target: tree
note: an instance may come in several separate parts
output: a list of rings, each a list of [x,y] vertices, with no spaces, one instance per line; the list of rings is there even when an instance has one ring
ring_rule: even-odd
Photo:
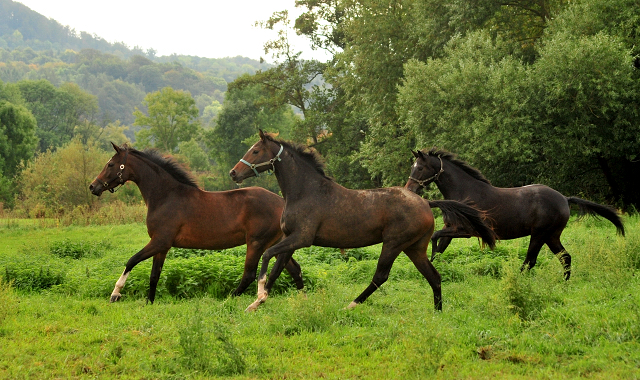
[[[8,177],[15,175],[21,162],[26,161],[33,157],[37,146],[36,125],[35,117],[24,107],[3,101],[0,101],[0,173]]]
[[[260,85],[264,88],[266,96],[259,100],[259,104],[273,108],[289,105],[298,108],[303,116],[297,123],[295,127],[299,140],[304,141],[308,138],[314,144],[318,144],[318,136],[326,132],[326,128],[316,114],[319,110],[313,105],[315,97],[320,90],[318,83],[313,82],[322,75],[326,65],[315,60],[304,60],[300,59],[301,52],[294,52],[289,42],[287,33],[289,28],[288,10],[280,12],[275,12],[269,20],[258,24],[266,29],[273,30],[279,26],[278,38],[265,44],[265,53],[271,53],[275,59],[282,59],[281,63],[265,71],[260,70],[253,76],[246,75],[239,77],[229,85],[229,89],[238,88],[242,89],[248,86]]]
[[[53,216],[61,212],[67,212],[78,206],[92,206],[102,200],[92,195],[88,187],[112,154],[99,149],[94,145],[83,145],[79,139],[74,139],[55,151],[50,150],[40,154],[33,160],[29,162],[21,173],[18,180],[20,192],[19,198],[21,207],[30,215],[42,214]]]
[[[216,163],[218,172],[224,180],[219,189],[229,189],[235,186],[227,174],[229,169],[235,165],[257,138],[258,129],[262,128],[266,131],[278,133],[284,138],[289,138],[290,130],[298,118],[293,113],[289,106],[281,106],[276,108],[260,106],[260,100],[266,95],[264,89],[258,85],[241,88],[231,88],[226,94],[224,103],[212,129],[204,131],[204,140],[210,151],[210,156]],[[277,184],[272,182],[267,187],[277,191]]]
[[[93,122],[94,116],[97,111],[98,107],[96,98],[80,89],[76,84],[66,83],[58,88],[46,80],[31,81],[23,79],[15,84],[20,91],[26,106],[32,112],[38,124],[37,133],[39,140],[39,150],[44,152],[47,148],[60,146],[72,138],[75,126],[85,121]]]
[[[199,132],[199,126],[196,120],[199,113],[194,100],[189,92],[177,91],[170,87],[165,87],[159,91],[147,94],[143,103],[148,109],[148,115],[143,114],[137,107],[134,113],[136,119],[133,125],[146,127],[136,134],[137,143],[140,147],[151,146],[162,149],[166,152],[176,152],[179,142],[191,140]]]

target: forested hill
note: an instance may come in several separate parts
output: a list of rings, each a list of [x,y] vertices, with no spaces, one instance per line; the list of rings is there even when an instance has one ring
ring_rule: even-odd
[[[140,105],[146,93],[156,91],[166,86],[189,91],[195,99],[202,117],[207,106],[220,107],[228,82],[245,73],[252,74],[267,65],[256,60],[240,57],[215,59],[175,55],[157,58],[152,48],[143,51],[140,47],[130,48],[122,42],[110,43],[98,36],[76,31],[36,12],[20,3],[9,0],[0,0],[0,80],[6,83],[44,79],[56,86],[66,82],[76,83],[84,90],[96,96],[100,108],[96,122],[103,125],[118,120],[127,126],[133,123],[133,110]]]

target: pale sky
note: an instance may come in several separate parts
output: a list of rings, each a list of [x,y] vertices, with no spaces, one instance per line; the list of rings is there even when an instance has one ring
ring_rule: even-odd
[[[83,31],[100,36],[109,42],[123,42],[130,47],[139,46],[144,50],[151,48],[157,50],[157,56],[168,55],[173,53],[211,58],[233,57],[239,55],[255,59],[262,57],[269,62],[273,62],[273,57],[264,55],[263,44],[267,41],[276,37],[274,32],[254,27],[255,21],[267,20],[273,12],[288,9],[292,24],[296,16],[302,12],[300,8],[295,8],[295,0],[228,0],[224,1],[188,0],[175,1],[123,0],[18,0],[23,4],[46,17],[54,19],[63,25],[68,25],[77,32]],[[315,58],[323,61],[329,58],[323,51],[312,51],[306,39],[296,36],[292,30],[289,35],[293,45],[297,51],[303,51],[303,58]]]

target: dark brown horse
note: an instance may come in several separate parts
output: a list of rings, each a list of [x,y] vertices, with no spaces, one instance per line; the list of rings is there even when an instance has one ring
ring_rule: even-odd
[[[313,245],[340,248],[352,248],[368,246],[382,242],[382,249],[375,274],[370,285],[350,304],[349,308],[361,303],[386,281],[393,263],[399,254],[404,251],[433,289],[435,309],[441,310],[441,277],[427,258],[426,252],[434,226],[433,216],[428,202],[410,191],[399,187],[369,190],[350,190],[341,186],[325,175],[322,162],[318,154],[306,147],[279,140],[260,131],[260,140],[251,147],[241,160],[229,173],[236,183],[273,168],[285,201],[285,208],[282,215],[281,224],[285,237],[265,252],[258,280],[258,299],[248,307],[247,311],[255,310],[259,304],[265,301],[271,288],[283,269],[283,264],[290,260],[295,250]],[[452,210],[452,218],[464,218],[467,213],[476,216],[469,222],[478,230],[483,230],[493,244],[493,235],[486,225],[482,224],[480,212],[468,206],[457,202],[450,202],[448,210]],[[267,281],[266,277],[269,261],[275,255],[277,259]]]
[[[157,285],[168,250],[172,247],[208,249],[224,249],[246,244],[247,251],[243,276],[239,285],[232,295],[239,295],[255,280],[258,263],[263,252],[283,237],[279,223],[285,201],[279,196],[261,188],[248,188],[228,191],[210,192],[201,190],[188,172],[172,159],[161,155],[155,150],[139,151],[126,146],[120,147],[112,144],[116,153],[89,187],[93,194],[99,196],[106,190],[113,192],[116,187],[130,180],[138,185],[148,210],[146,220],[148,233],[152,241],[128,260],[122,275],[116,284],[111,297],[111,303],[121,298],[120,292],[131,270],[141,261],[153,257],[148,300],[153,303]],[[285,265],[300,290],[303,286],[300,267],[293,259]]]
[[[478,170],[471,167],[466,163],[456,158],[454,154],[435,149],[413,152],[416,159],[405,187],[410,190],[416,192],[434,182],[446,199],[470,201],[480,209],[485,211],[498,239],[505,240],[531,236],[527,253],[522,268],[527,269],[535,266],[540,249],[545,243],[564,266],[564,276],[567,281],[571,274],[571,257],[562,245],[560,238],[570,216],[570,204],[578,205],[582,213],[601,216],[612,222],[616,227],[619,234],[624,235],[624,228],[621,220],[613,208],[578,198],[568,197],[544,185],[534,185],[512,188],[496,188]],[[476,236],[471,231],[448,226],[444,229],[436,232],[432,238],[432,260],[437,252],[444,252],[453,238]]]

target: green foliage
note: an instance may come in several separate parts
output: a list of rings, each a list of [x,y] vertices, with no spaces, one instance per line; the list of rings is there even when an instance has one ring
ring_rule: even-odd
[[[78,206],[90,207],[100,200],[91,194],[88,187],[110,157],[110,154],[99,149],[94,145],[83,145],[77,138],[66,145],[54,152],[50,150],[38,155],[34,160],[29,162],[20,175],[19,182],[21,190],[19,207],[32,217],[52,216],[60,213],[69,212]]]
[[[36,262],[27,263],[23,262],[18,266],[5,266],[5,270],[3,276],[4,280],[12,283],[14,288],[24,291],[39,291],[48,289],[55,285],[61,285],[65,280],[65,273],[59,267],[53,268],[50,266],[40,265]]]
[[[74,227],[41,226],[19,220],[13,228],[0,228],[0,274],[3,278],[7,267],[24,267],[60,269],[65,274],[63,283],[45,290],[27,291],[13,287],[8,292],[5,280],[0,288],[0,308],[9,307],[0,329],[4,374],[6,378],[79,377],[119,377],[188,378],[321,378],[404,379],[430,376],[446,378],[533,377],[567,378],[592,377],[631,378],[638,377],[640,300],[637,268],[632,265],[640,245],[638,216],[626,216],[627,238],[615,237],[612,226],[600,222],[571,220],[562,240],[574,259],[573,275],[566,283],[562,278],[562,265],[545,247],[534,270],[521,274],[519,268],[529,243],[526,238],[500,242],[495,252],[481,249],[475,239],[457,239],[433,263],[441,273],[455,270],[465,278],[443,281],[444,311],[434,313],[432,291],[407,257],[401,254],[393,266],[390,279],[364,303],[349,311],[343,308],[370,283],[380,246],[351,251],[363,259],[344,261],[337,250],[314,247],[294,253],[306,277],[311,272],[322,284],[304,293],[290,291],[269,297],[256,313],[244,313],[245,307],[255,299],[255,287],[242,296],[219,299],[208,295],[187,299],[174,298],[163,289],[153,305],[144,305],[151,261],[145,261],[135,268],[129,279],[139,280],[141,293],[133,294],[129,281],[123,290],[128,295],[119,303],[108,304],[108,297],[127,259],[149,240],[144,224]],[[100,256],[63,260],[47,252],[53,241],[93,242],[108,235],[113,245]],[[210,253],[178,251],[182,257],[169,255],[164,269],[223,254],[236,259],[242,267],[243,246],[223,252]],[[486,262],[501,262],[500,275],[476,273],[477,267]]]
[[[37,144],[36,129],[36,121],[33,116],[25,107],[4,101],[0,101],[0,173],[10,178],[16,174],[20,163],[33,157],[34,151]]]
[[[13,316],[17,314],[18,308],[18,298],[15,293],[13,288],[12,283],[0,276],[0,329],[2,328],[8,318]]]
[[[37,122],[37,133],[39,140],[39,151],[44,152],[47,148],[60,146],[69,141],[73,138],[74,127],[86,120],[92,120],[98,109],[97,99],[79,88],[76,84],[66,83],[58,87],[43,79],[38,81],[24,80],[20,81],[15,84],[20,91],[27,107],[34,116]]]
[[[189,316],[183,328],[179,330],[181,354],[181,364],[186,368],[206,375],[229,376],[241,374],[245,371],[246,365],[241,351],[233,342],[225,326],[220,323],[216,323],[212,326],[204,323],[199,306],[196,306],[194,313]]]
[[[198,110],[195,105],[195,101],[188,92],[177,91],[170,87],[166,87],[158,91],[147,94],[143,103],[148,110],[148,116],[136,108],[134,115],[136,119],[133,125],[146,127],[136,134],[137,142],[140,148],[153,147],[159,148],[166,152],[174,152],[178,147],[178,143],[188,141],[196,136],[200,128],[198,123],[194,121],[198,116]]]
[[[105,240],[99,242],[77,241],[73,241],[69,239],[64,239],[50,244],[49,251],[51,254],[60,258],[64,258],[79,259],[91,257],[100,257],[103,253],[104,250],[109,250],[111,247],[111,241]]]

